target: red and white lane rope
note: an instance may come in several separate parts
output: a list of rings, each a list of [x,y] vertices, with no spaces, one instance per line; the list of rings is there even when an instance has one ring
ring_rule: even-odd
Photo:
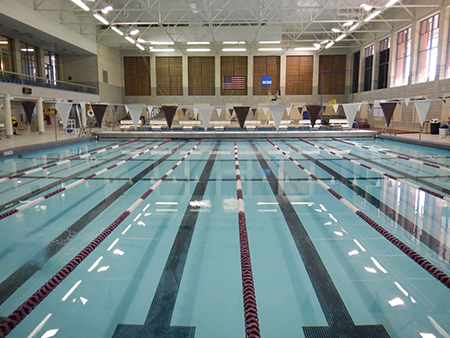
[[[241,271],[243,294],[244,311],[245,323],[246,337],[251,338],[259,338],[260,336],[259,322],[258,317],[252,269],[249,246],[247,233],[246,220],[244,206],[242,187],[240,172],[236,139],[234,141],[235,162],[236,182],[237,193],[238,211],[240,246],[241,267]]]
[[[336,138],[332,138],[332,140],[341,142],[350,145],[363,149],[382,154],[392,157],[412,162],[420,164],[439,169],[442,169],[450,172],[450,168],[443,166],[441,166],[423,161],[407,157],[404,156],[391,154],[387,152],[379,150],[368,148],[370,147],[362,146],[358,145],[351,142],[341,140]]]
[[[344,198],[309,171],[277,146],[271,141],[268,139],[266,140],[270,143],[284,155],[288,158],[321,186],[325,189],[347,207],[379,233],[387,239],[413,260],[449,289],[450,287],[450,277],[446,273],[442,271],[433,264],[412,249],[407,245],[386,230]]]
[[[44,300],[78,265],[114,231],[146,198],[203,142],[203,138],[179,161],[149,189],[100,234],[57,273],[50,279],[29,298],[21,305],[0,324],[0,338],[4,338]]]
[[[86,181],[102,174],[109,170],[119,166],[129,161],[150,151],[155,149],[164,144],[172,140],[169,139],[147,150],[141,152],[117,163],[101,170],[84,178],[83,178],[56,190],[53,191],[33,200],[29,201],[22,205],[1,214],[0,215],[0,220],[1,220],[14,214],[30,207],[62,192],[70,189]]]
[[[58,166],[69,163],[72,161],[81,159],[90,156],[104,152],[110,150],[129,144],[134,142],[139,141],[139,139],[135,139],[118,145],[113,146],[97,151],[83,155],[75,157],[65,160],[48,165],[42,167],[36,168],[17,174],[7,177],[2,178],[0,179],[0,183],[2,183],[14,178],[22,177],[23,176],[28,175],[53,167]]]
[[[320,146],[314,144],[299,137],[299,140],[304,142],[321,150],[346,160],[352,163],[356,164],[381,175],[397,181],[401,182],[414,188],[425,192],[436,197],[450,202],[450,197],[444,195],[413,183],[401,178],[392,175],[377,169],[369,166],[360,162],[341,155],[334,151],[328,150]]]

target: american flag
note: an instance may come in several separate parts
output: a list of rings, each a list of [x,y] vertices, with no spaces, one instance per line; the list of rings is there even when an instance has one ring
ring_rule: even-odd
[[[246,76],[242,75],[238,75],[240,76],[224,76],[223,85],[223,89],[226,90],[245,90],[246,88]]]

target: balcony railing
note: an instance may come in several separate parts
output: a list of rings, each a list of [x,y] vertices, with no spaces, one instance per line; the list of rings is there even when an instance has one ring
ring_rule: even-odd
[[[0,82],[4,82],[30,86],[40,87],[54,89],[64,90],[87,93],[94,94],[98,94],[98,90],[96,87],[79,84],[44,78],[11,72],[5,71],[0,71]]]

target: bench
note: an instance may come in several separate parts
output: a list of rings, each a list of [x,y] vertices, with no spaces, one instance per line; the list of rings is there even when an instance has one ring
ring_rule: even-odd
[[[134,129],[134,125],[132,120],[122,120],[120,121],[119,130],[121,130],[123,132],[124,130],[128,130],[129,132],[133,127]],[[138,126],[140,126],[142,125],[142,121],[140,120],[139,119]]]
[[[225,128],[231,125],[231,123],[229,120],[225,121],[222,121],[218,120],[220,121],[210,121],[209,124],[213,128],[215,132],[220,131],[224,131],[224,127]]]
[[[347,119],[330,119],[329,121],[329,125],[332,127],[337,127],[350,129],[350,127]]]
[[[167,124],[166,120],[158,120],[152,119],[149,124],[152,131],[161,131],[162,129],[162,127],[167,126]]]
[[[261,121],[259,120],[247,120],[244,125],[247,131],[256,131],[257,127],[261,125]]]
[[[287,131],[289,125],[292,125],[292,120],[281,120],[280,123],[279,127],[278,125],[278,130],[283,130]],[[270,120],[269,123],[269,125],[274,126],[275,124],[276,123],[272,120]]]
[[[303,120],[299,120],[298,122],[298,126],[302,128],[307,127],[312,128],[311,121],[309,119],[305,119]],[[317,128],[321,126],[321,120],[319,119],[318,118],[315,122],[314,128]]]
[[[193,127],[197,127],[201,125],[201,121],[195,120],[188,120],[184,121],[179,121],[180,126],[182,126],[182,130],[185,131],[191,131],[192,133]]]

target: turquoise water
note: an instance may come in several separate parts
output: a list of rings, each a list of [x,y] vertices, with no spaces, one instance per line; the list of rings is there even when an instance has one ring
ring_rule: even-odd
[[[170,332],[172,337],[245,337],[240,264],[233,140],[209,141],[204,142],[165,180],[25,319],[7,337],[134,337],[158,337],[161,332]],[[339,332],[350,337],[362,337],[375,327],[391,337],[450,337],[450,290],[373,229],[265,140],[237,141],[261,337],[312,337],[311,332]],[[200,140],[174,140],[0,221],[0,318],[9,315],[137,200],[188,152]],[[449,275],[449,203],[399,181],[393,180],[295,139],[273,142],[340,195],[444,272]],[[78,160],[0,183],[1,214],[150,148],[165,140],[135,142]],[[328,139],[310,141],[319,146],[447,196],[450,191],[449,171],[414,163]],[[4,177],[118,144],[122,141],[101,141],[54,149],[1,160],[0,173]],[[388,141],[359,139],[353,143],[443,166],[449,166],[450,152]]]

